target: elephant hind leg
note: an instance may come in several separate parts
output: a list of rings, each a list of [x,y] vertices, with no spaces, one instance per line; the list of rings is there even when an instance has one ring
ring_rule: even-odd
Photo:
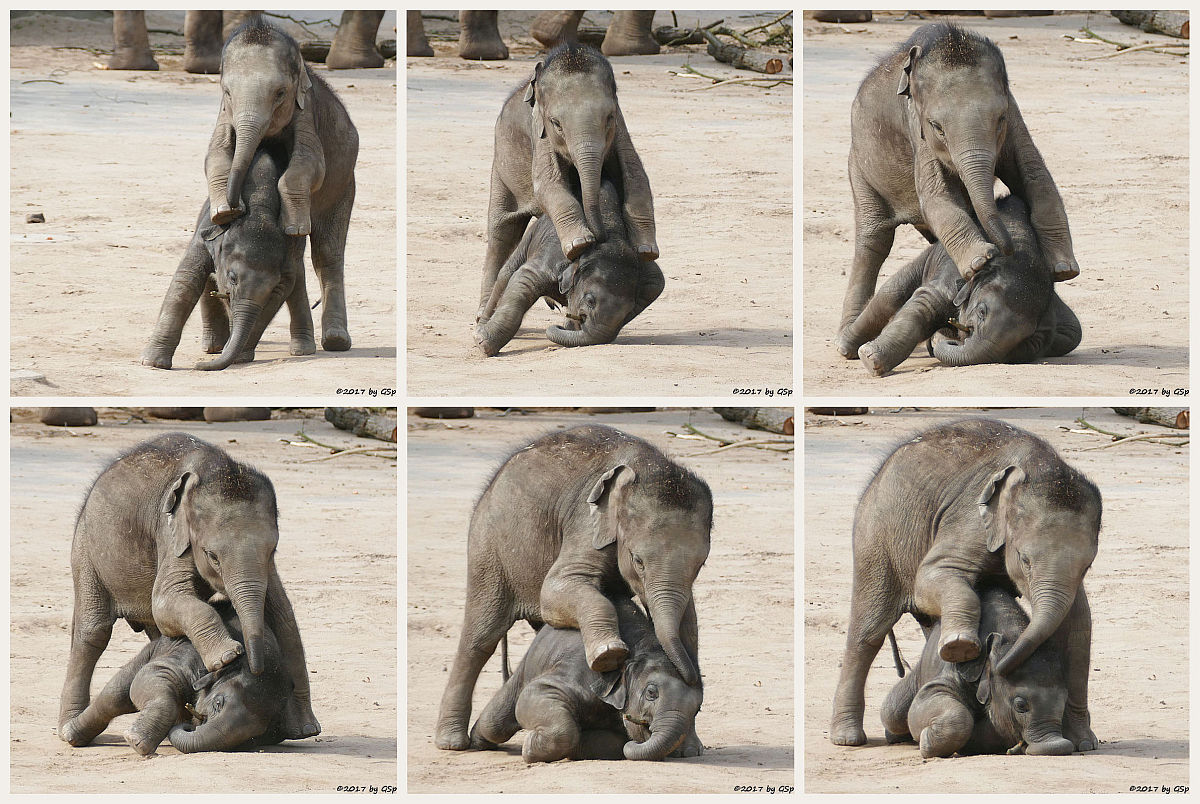
[[[917,694],[909,711],[908,725],[911,733],[919,739],[921,753],[924,758],[949,757],[966,745],[974,727],[974,718],[965,704],[947,693],[941,692],[931,693],[927,687]]]
[[[323,218],[319,217],[312,221],[313,229],[311,237],[313,267],[321,285],[322,299],[321,327],[322,331],[321,347],[327,351],[345,351],[350,349],[352,343],[348,328],[344,283],[344,256],[347,233],[355,196],[355,187],[351,176],[349,187],[330,213]]]
[[[894,242],[896,224],[885,201],[868,183],[857,176],[852,157],[851,180],[855,206],[855,242],[853,259],[844,300],[838,335],[834,343],[845,359],[856,359],[858,355],[853,336],[847,331],[863,310],[874,293],[879,271],[890,252]]]
[[[64,731],[66,724],[85,710],[89,703],[91,682],[96,663],[109,643],[116,616],[111,598],[89,566],[75,569],[74,576],[75,597],[70,649],[60,707],[59,720],[60,736],[69,742],[69,735]]]
[[[523,746],[522,757],[527,763],[556,761],[561,759],[578,757],[581,746],[581,731],[573,715],[569,696],[554,684],[543,679],[536,679],[523,690],[517,701],[516,708],[516,718],[528,732]]]

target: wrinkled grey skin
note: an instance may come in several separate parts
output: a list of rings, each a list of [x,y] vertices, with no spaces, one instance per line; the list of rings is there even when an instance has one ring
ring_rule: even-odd
[[[472,692],[481,669],[515,620],[581,630],[588,666],[599,672],[615,670],[630,653],[619,632],[617,613],[610,598],[636,595],[651,617],[658,640],[685,682],[698,686],[698,626],[691,586],[708,555],[712,517],[711,493],[703,481],[642,440],[605,426],[583,426],[543,437],[514,453],[494,475],[474,509],[469,533],[467,594],[461,638],[442,700],[435,739],[438,748],[464,751],[470,744],[468,732]],[[693,730],[685,742],[684,755],[697,755],[703,748]]]
[[[996,177],[1028,206],[1044,263],[1058,282],[1079,275],[1062,199],[1027,129],[1009,87],[1003,56],[990,40],[943,22],[919,27],[908,40],[884,57],[862,82],[852,108],[849,172],[855,208],[855,248],[837,342],[840,353],[850,360],[858,355],[844,333],[872,296],[880,267],[891,250],[896,227],[908,223],[943,245],[964,279],[969,279],[1000,253],[1012,253],[1012,239],[997,211],[993,192]]]
[[[354,169],[358,151],[358,134],[341,102],[325,82],[305,64],[295,41],[256,15],[233,32],[222,53],[221,70],[222,104],[205,160],[212,223],[225,224],[240,214],[241,189],[255,152],[263,145],[278,145],[287,153],[286,169],[277,181],[281,200],[280,225],[288,236],[311,236],[313,265],[322,287],[322,347],[330,352],[350,349],[343,280],[345,242],[355,195]],[[221,362],[237,357],[223,352]]]
[[[187,636],[209,671],[226,667],[244,653],[251,673],[259,676],[266,666],[265,630],[269,628],[277,639],[294,689],[284,714],[283,734],[287,740],[317,735],[321,728],[313,712],[304,652],[294,614],[275,567],[274,556],[278,539],[277,508],[273,485],[265,475],[234,460],[221,449],[181,432],[148,440],[117,457],[92,484],[76,522],[71,561],[75,595],[70,651],[59,716],[60,730],[88,705],[92,673],[110,638],[114,621],[123,617],[135,631],[146,631],[151,638]],[[245,639],[237,641],[208,601],[215,594],[226,596],[238,615]]]
[[[298,355],[314,354],[316,346],[304,275],[305,238],[286,237],[279,224],[280,197],[276,186],[286,161],[281,148],[261,148],[254,157],[242,191],[245,214],[224,225],[212,224],[209,215],[209,201],[202,207],[193,236],[168,289],[154,329],[141,358],[141,364],[169,370],[186,322],[198,302],[203,320],[203,347],[208,354],[220,353],[220,357],[195,365],[198,370],[220,370],[235,362],[251,362],[262,333],[286,300],[290,317],[290,354]]]
[[[631,649],[623,667],[601,674],[588,667],[583,640],[577,630],[542,626],[519,666],[487,705],[471,731],[472,748],[494,748],[511,738],[519,728],[527,731],[521,756],[528,762],[551,762],[563,759],[619,759],[660,760],[681,746],[692,729],[703,698],[703,687],[686,685],[656,639],[651,624],[634,602],[628,598],[612,599],[617,612],[621,637]]]
[[[581,346],[613,342],[620,330],[659,296],[666,282],[656,262],[641,262],[627,236],[617,187],[606,179],[601,186],[600,203],[604,240],[572,261],[566,260],[550,217],[542,216],[531,225],[501,271],[475,331],[476,344],[488,357],[497,354],[518,332],[523,316],[542,296],[566,308],[567,326],[550,326],[546,336],[560,346]]]
[[[546,215],[553,223],[565,256],[573,261],[604,236],[600,197],[602,180],[607,177],[620,189],[628,239],[640,259],[648,261],[658,258],[651,187],[618,105],[616,83],[609,63],[597,50],[571,41],[551,49],[543,61],[536,64],[532,78],[517,88],[506,100],[496,124],[488,220],[488,245],[481,290],[480,315],[488,302],[499,271],[520,240],[531,217]]]
[[[844,344],[856,350],[869,374],[883,376],[905,360],[917,344],[932,337],[931,352],[944,364],[955,366],[1002,362],[1019,363],[1065,355],[1078,345],[1083,334],[1077,318],[1056,293],[1048,270],[1043,263],[1024,203],[1011,195],[998,202],[1000,218],[1013,240],[1013,254],[996,256],[966,283],[941,243],[931,246],[887,281],[843,334]],[[956,329],[947,329],[951,318],[970,330],[964,336]]]
[[[170,732],[172,744],[183,753],[232,750],[241,746],[274,744],[282,741],[281,716],[292,689],[276,639],[269,628],[264,630],[265,671],[255,677],[242,659],[213,672],[208,672],[198,652],[186,638],[158,636],[122,667],[84,711],[69,720],[62,728],[64,739],[73,746],[86,746],[104,731],[116,716],[137,712],[141,714],[124,734],[125,741],[141,755],[153,754]],[[235,612],[226,601],[213,605],[231,635],[240,640],[243,635]]]
[[[1074,745],[1061,734],[1068,694],[1062,658],[1067,646],[1056,635],[1041,644],[1025,662],[1005,676],[995,669],[1030,622],[1010,590],[991,585],[979,591],[981,609],[979,639],[984,648],[976,659],[956,664],[944,661],[937,653],[942,624],[936,622],[929,634],[919,663],[889,692],[881,711],[888,743],[916,738],[923,758],[973,754],[1025,753],[1032,755],[1065,755],[1074,752]]]
[[[1069,645],[1064,658],[1070,694],[1061,732],[1079,751],[1096,749],[1086,702],[1092,622],[1082,581],[1097,552],[1101,513],[1100,491],[1078,471],[1064,463],[1045,441],[1000,421],[977,419],[940,425],[917,435],[890,454],[865,490],[855,515],[853,589],[846,647],[834,703],[830,737],[836,745],[863,745],[864,687],[871,663],[890,629],[905,611],[942,622],[938,653],[947,662],[966,662],[979,656],[980,602],[974,588],[982,581],[1007,578],[1031,604],[1032,620],[994,669],[1003,676],[1013,673],[1044,641],[1057,634]]]

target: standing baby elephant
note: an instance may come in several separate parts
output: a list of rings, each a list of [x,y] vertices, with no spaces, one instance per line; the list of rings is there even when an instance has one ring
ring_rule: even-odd
[[[284,739],[280,728],[283,711],[292,691],[292,683],[282,662],[279,646],[270,628],[263,631],[264,671],[254,676],[242,659],[210,673],[192,643],[181,637],[159,637],[145,646],[136,657],[123,666],[85,710],[68,721],[62,729],[64,739],[75,747],[87,745],[106,729],[114,717],[134,712],[141,713],[123,737],[141,755],[151,755],[169,734],[173,747],[184,753],[233,750],[241,746],[275,744]],[[214,606],[234,638],[243,638],[237,615],[227,601]]]
[[[533,76],[508,97],[497,120],[488,217],[488,245],[483,274],[480,313],[486,307],[499,271],[519,241],[531,217],[544,214],[551,218],[565,256],[572,261],[605,235],[601,209],[602,179],[608,176],[621,190],[621,206],[626,222],[629,243],[641,260],[650,261],[659,257],[649,179],[634,148],[618,103],[616,82],[609,62],[596,49],[569,41],[550,50],[543,62],[536,63]]]
[[[1053,180],[1024,123],[1009,86],[1003,55],[991,40],[949,24],[939,23],[919,27],[908,40],[882,59],[861,84],[852,107],[849,173],[855,209],[855,249],[838,338],[838,350],[850,360],[857,356],[844,334],[873,293],[879,270],[891,250],[896,227],[909,222],[928,238],[942,243],[963,277],[969,279],[1000,252],[1012,253],[1012,240],[996,208],[994,184],[997,177],[1028,206],[1043,262],[1059,281],[1078,276],[1065,208]]]
[[[686,685],[656,639],[650,622],[630,598],[612,600],[617,612],[621,637],[631,649],[623,668],[600,674],[588,667],[579,631],[544,626],[539,631],[518,668],[489,703],[472,729],[472,747],[492,748],[507,741],[519,728],[527,731],[522,753],[526,762],[551,762],[563,759],[614,759],[661,760],[682,744],[693,727],[703,699],[702,687]]]
[[[442,749],[463,750],[470,746],[468,727],[473,690],[479,673],[512,623],[519,619],[581,630],[587,664],[599,673],[617,669],[629,654],[611,597],[636,595],[646,608],[661,646],[682,678],[692,687],[701,683],[697,665],[698,629],[692,586],[709,553],[712,507],[711,493],[703,480],[674,463],[647,442],[608,427],[584,426],[546,436],[515,452],[494,475],[475,507],[469,531],[467,595],[461,637],[440,707],[435,743]],[[693,730],[683,748],[684,755],[696,755],[703,749]]]
[[[1066,645],[1054,637],[1042,643],[1024,663],[1005,677],[995,669],[1030,622],[1009,589],[991,585],[979,592],[981,611],[979,638],[985,647],[976,659],[956,664],[946,662],[937,654],[942,624],[934,624],[918,665],[890,691],[881,710],[888,742],[898,742],[908,734],[919,741],[922,757],[948,757],[954,754],[1026,753],[1032,755],[1065,755],[1074,752],[1074,745],[1061,732],[1068,694],[1063,662]]]
[[[906,359],[919,342],[932,337],[930,352],[944,364],[958,366],[997,362],[1020,363],[1068,354],[1080,343],[1082,332],[1078,319],[1057,293],[1044,263],[1024,204],[1013,195],[998,202],[1001,219],[1015,243],[1012,255],[997,257],[965,283],[942,244],[934,244],[886,282],[844,334],[848,346],[856,348],[866,370],[876,376],[884,375]],[[966,335],[946,337],[939,332],[953,321]]]
[[[863,745],[864,690],[869,667],[890,629],[906,611],[942,621],[937,653],[945,662],[967,662],[980,655],[980,602],[975,590],[978,581],[993,578],[1012,583],[1031,604],[1032,619],[994,669],[1007,677],[1053,634],[1069,645],[1064,658],[1069,695],[1062,733],[1080,751],[1097,747],[1086,706],[1092,621],[1082,581],[1097,552],[1102,502],[1097,488],[1077,470],[1065,464],[1045,441],[1000,421],[975,419],[937,426],[902,444],[887,458],[864,492],[855,515],[853,589],[846,647],[834,703],[830,740],[839,745]]]
[[[311,235],[313,265],[322,287],[322,347],[330,352],[350,349],[343,278],[345,243],[355,195],[354,171],[358,150],[358,134],[343,105],[327,84],[306,65],[296,42],[256,14],[233,32],[223,50],[221,62],[222,104],[205,160],[212,223],[225,224],[240,214],[241,187],[260,144],[279,144],[287,153],[286,168],[277,181],[281,200],[280,225],[288,236]]]
[[[67,740],[66,725],[87,707],[94,666],[110,640],[113,623],[120,617],[152,638],[187,636],[209,671],[227,666],[244,653],[251,674],[262,674],[266,665],[265,631],[269,627],[278,641],[285,669],[294,687],[284,714],[282,734],[287,740],[317,735],[321,729],[312,710],[304,652],[293,611],[276,570],[274,558],[278,537],[276,497],[270,480],[258,470],[236,462],[221,449],[186,434],[174,433],[148,440],[120,456],[96,478],[78,515],[72,547],[72,571],[75,595],[70,651],[59,716],[60,735]],[[239,644],[208,600],[218,593],[229,599],[239,618],[244,638]]]
[[[493,356],[516,335],[524,315],[542,295],[565,307],[570,327],[550,326],[545,333],[552,342],[565,346],[581,346],[613,342],[620,330],[659,296],[666,282],[656,262],[640,262],[628,237],[617,188],[606,178],[599,193],[604,240],[573,261],[566,260],[551,219],[543,215],[529,229],[501,272],[475,332],[476,343],[486,355]]]
[[[264,147],[255,154],[242,190],[246,214],[226,224],[210,223],[210,201],[201,208],[194,235],[168,289],[154,330],[142,356],[141,364],[169,370],[186,321],[199,302],[203,321],[203,346],[208,354],[220,352],[219,358],[197,364],[197,370],[221,370],[236,362],[250,362],[266,327],[286,300],[291,319],[291,355],[307,355],[316,352],[312,318],[308,303],[303,260],[306,239],[286,237],[279,225],[280,196],[276,185],[287,163],[282,147]]]

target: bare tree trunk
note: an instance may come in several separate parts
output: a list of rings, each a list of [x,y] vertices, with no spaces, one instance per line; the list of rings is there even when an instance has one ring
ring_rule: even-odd
[[[330,407],[325,409],[325,419],[339,429],[345,430],[361,437],[368,437],[392,443],[397,442],[397,419],[393,416],[373,414],[364,408],[346,408]]]
[[[1112,15],[1125,24],[1137,27],[1146,32],[1159,33],[1175,37],[1186,39],[1190,38],[1189,24],[1190,20],[1188,11],[1150,11],[1136,10],[1134,11],[1111,11]]]
[[[1120,408],[1112,408],[1116,413],[1133,418],[1139,422],[1146,424],[1154,424],[1179,429],[1189,429],[1190,419],[1189,410],[1185,408],[1164,408],[1160,407]]]

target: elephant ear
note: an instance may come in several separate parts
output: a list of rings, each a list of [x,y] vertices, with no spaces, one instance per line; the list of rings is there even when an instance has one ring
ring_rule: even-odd
[[[959,310],[966,304],[974,288],[978,273],[969,280],[956,280],[960,283],[957,292],[952,301],[955,308]]]
[[[988,637],[980,655],[980,669],[987,668],[988,672],[983,673],[976,690],[976,699],[980,704],[985,706],[989,703],[992,692],[991,688],[992,670],[1002,657],[1004,641],[1003,635],[993,632]]]
[[[964,662],[957,663],[953,665],[955,673],[962,682],[971,685],[979,684],[984,675],[984,671],[988,661],[989,650],[987,646],[991,645],[993,639],[1001,636],[996,633],[991,633],[985,641],[985,645],[977,658]]]
[[[305,110],[308,96],[312,86],[312,81],[302,55],[298,53],[297,57],[299,60],[299,74],[296,97],[296,105],[301,110]]]
[[[533,110],[533,121],[537,140],[545,138],[545,123],[539,110],[536,109],[536,84],[540,78],[543,68],[543,62],[538,61],[534,67],[534,75],[530,80],[526,89],[523,99]]]
[[[211,241],[223,235],[227,230],[229,224],[215,224],[210,222],[199,229],[197,233],[203,241]]]
[[[198,691],[209,688],[220,678],[237,665],[244,658],[240,654],[233,662],[206,674],[197,679],[193,684],[193,690]]]
[[[911,75],[913,67],[916,61],[922,55],[922,49],[919,45],[915,45],[910,48],[903,64],[901,77],[897,93],[897,95],[904,96],[911,98]]]
[[[594,695],[618,711],[623,710],[626,704],[628,684],[627,683],[629,660],[622,667],[615,670],[602,673],[591,672],[592,677],[589,686]]]
[[[1016,490],[1026,477],[1025,473],[1020,467],[1010,465],[991,476],[978,501],[981,521],[987,537],[987,549],[991,552],[995,552],[1006,544],[1010,525],[1009,516]]]
[[[578,260],[567,262],[559,275],[558,288],[561,295],[566,296],[574,285],[579,274],[580,262]]]
[[[190,472],[184,472],[171,486],[163,496],[161,512],[167,515],[170,534],[170,546],[172,554],[177,557],[181,557],[190,547],[190,540],[188,529],[179,523],[178,517],[185,498],[194,488],[198,482],[197,476]]]
[[[617,539],[619,531],[619,524],[616,510],[626,488],[636,480],[636,474],[628,465],[620,464],[610,469],[600,477],[592,489],[587,501],[592,511],[595,530],[593,536],[593,548],[602,549],[614,543]]]

